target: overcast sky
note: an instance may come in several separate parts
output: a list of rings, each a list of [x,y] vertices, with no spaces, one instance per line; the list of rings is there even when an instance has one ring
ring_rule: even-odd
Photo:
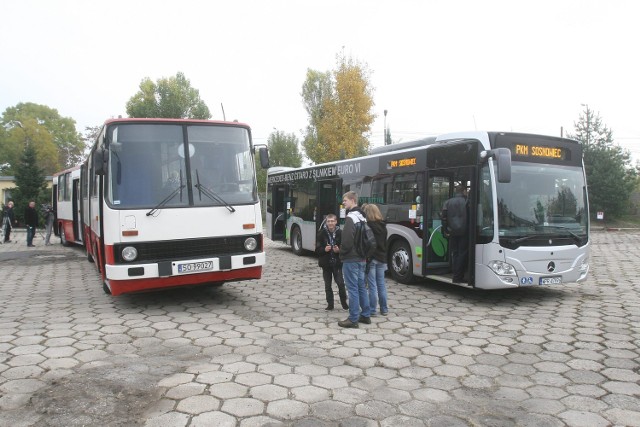
[[[585,103],[613,130],[615,141],[640,160],[640,61],[638,57],[640,1],[536,0],[532,1],[426,0],[419,1],[277,0],[177,1],[96,0],[0,0],[0,112],[20,102],[33,102],[57,109],[62,116],[74,118],[81,133],[85,126],[101,125],[108,118],[126,115],[126,101],[138,91],[141,79],[168,77],[182,71],[218,120],[223,118],[222,104],[228,120],[237,119],[250,125],[256,142],[265,142],[274,129],[296,134],[301,139],[307,120],[300,94],[308,67],[320,71],[335,70],[336,54],[342,51],[369,66],[377,118],[372,127],[371,140],[374,146],[383,145],[384,110],[388,110],[387,123],[394,141],[465,130],[516,131],[558,135],[572,131]]]

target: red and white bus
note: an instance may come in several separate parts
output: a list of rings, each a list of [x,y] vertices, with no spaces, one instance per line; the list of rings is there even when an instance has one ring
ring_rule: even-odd
[[[254,155],[258,152],[262,167],[269,167],[266,147],[256,148],[252,142],[250,126],[240,123],[182,119],[113,119],[105,122],[85,162],[80,168],[80,201],[79,212],[82,218],[83,240],[89,260],[94,261],[101,275],[104,291],[113,295],[155,289],[198,284],[220,284],[225,282],[260,278],[265,261],[261,211],[256,182]]]
[[[54,212],[56,213],[54,225],[54,234],[60,237],[62,244],[66,246],[70,244],[83,244],[82,215],[82,202],[80,196],[80,186],[81,166],[77,166],[55,174],[53,175],[53,195],[52,199]]]

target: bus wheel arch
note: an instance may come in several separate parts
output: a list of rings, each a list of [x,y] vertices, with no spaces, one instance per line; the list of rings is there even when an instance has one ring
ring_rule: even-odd
[[[389,254],[389,260],[388,264],[390,273],[393,279],[400,283],[407,284],[414,282],[415,278],[413,274],[413,263],[411,247],[407,241],[401,238],[399,238],[391,242]]]
[[[60,236],[61,244],[64,246],[69,246],[69,242],[67,240],[65,230],[63,225],[61,228],[60,226]]]
[[[298,256],[302,255],[304,251],[302,247],[302,233],[299,226],[295,225],[291,228],[290,240],[290,244],[293,251]]]

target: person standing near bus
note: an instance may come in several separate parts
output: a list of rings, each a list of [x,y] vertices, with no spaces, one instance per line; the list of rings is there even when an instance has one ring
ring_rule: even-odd
[[[12,227],[15,223],[15,215],[13,209],[14,205],[13,201],[9,201],[4,207],[3,212],[3,219],[2,225],[4,233],[4,238],[3,242],[6,243],[11,242],[10,236],[11,230],[12,232]]]
[[[53,228],[54,218],[55,220],[55,213],[51,205],[47,204],[44,208],[44,213],[46,230],[45,241],[45,246],[51,245],[50,240]]]
[[[449,241],[452,264],[452,283],[463,283],[467,265],[468,253],[468,213],[467,190],[466,186],[461,183],[455,186],[455,196],[447,200],[444,204],[441,215],[443,232]]]
[[[342,265],[340,261],[339,256],[341,241],[341,231],[337,224],[337,217],[333,214],[328,214],[325,219],[325,223],[317,234],[316,239],[316,252],[319,256],[318,264],[322,268],[327,304],[326,310],[334,310],[334,296],[332,286],[332,282],[334,279],[338,287],[339,295],[341,303],[343,309],[348,309],[347,298],[344,281],[342,275]]]
[[[346,328],[358,328],[360,323],[371,324],[370,315],[369,299],[365,283],[365,276],[366,260],[358,255],[355,246],[356,224],[366,220],[360,208],[358,208],[358,195],[353,191],[349,191],[343,195],[343,205],[346,210],[345,224],[342,233],[342,244],[340,252],[340,259],[343,264],[342,270],[349,297],[349,317],[343,321],[339,321],[338,326]]]
[[[25,210],[25,220],[27,231],[27,247],[36,247],[33,245],[33,241],[38,223],[38,214],[35,208],[35,201],[30,201],[27,208]]]
[[[376,204],[365,204],[363,208],[367,221],[373,232],[376,240],[376,248],[374,254],[368,262],[368,269],[367,278],[371,316],[376,315],[376,307],[380,304],[380,313],[385,316],[388,314],[387,297],[387,291],[385,281],[385,272],[387,268],[387,229],[381,213]]]

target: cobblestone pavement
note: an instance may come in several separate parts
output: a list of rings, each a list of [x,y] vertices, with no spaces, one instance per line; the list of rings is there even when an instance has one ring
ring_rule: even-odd
[[[475,291],[429,282],[408,286],[388,280],[390,313],[356,329],[340,329],[336,323],[347,316],[342,309],[326,313],[321,272],[314,257],[296,257],[283,245],[267,242],[268,263],[263,279],[205,289],[198,288],[113,297],[104,294],[93,266],[87,261],[82,248],[44,247],[41,237],[35,240],[36,248],[27,248],[23,241],[0,246],[0,426],[9,426],[291,426],[640,426],[640,233],[598,232],[593,234],[590,278],[584,283],[503,291]]]

